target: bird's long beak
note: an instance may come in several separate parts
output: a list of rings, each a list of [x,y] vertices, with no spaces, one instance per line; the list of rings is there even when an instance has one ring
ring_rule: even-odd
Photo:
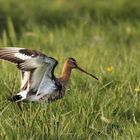
[[[89,73],[83,69],[78,66],[76,68],[82,72],[86,73],[86,74],[91,76],[97,80],[99,79],[95,76]]]

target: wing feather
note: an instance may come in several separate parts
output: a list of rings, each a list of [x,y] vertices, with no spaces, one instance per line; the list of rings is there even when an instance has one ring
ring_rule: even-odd
[[[46,56],[46,55],[40,52],[33,50],[31,50],[23,48],[22,48],[6,47],[4,48],[0,48],[0,59],[8,60],[9,61],[15,63],[21,63],[25,61],[26,60],[39,56]],[[13,60],[17,60],[16,62]]]
[[[49,59],[45,61],[49,62],[51,63],[44,63],[46,64],[39,67],[34,70],[33,71],[31,75],[31,78],[30,79],[31,83],[30,90],[34,92],[32,92],[34,94],[34,93],[39,94],[40,90],[41,87],[42,89],[42,83],[43,85],[45,81],[46,87],[48,83],[48,87],[50,85],[50,81],[53,81],[54,79],[54,70],[56,66],[58,63],[57,61],[51,58],[49,58]],[[32,93],[30,92],[28,92],[30,93]]]
[[[29,71],[41,66],[45,65],[45,63],[42,57],[43,56],[37,56],[37,57],[29,59],[28,60],[23,62],[24,63],[19,63],[18,66],[18,68],[25,71]]]
[[[16,64],[17,66],[21,71],[22,78],[21,89],[25,89],[24,90],[28,87],[30,91],[37,91],[44,76],[45,75],[47,74],[47,79],[48,77],[50,81],[51,80],[54,78],[54,70],[56,66],[58,63],[58,61],[51,57],[49,57],[46,55],[40,52],[23,48],[5,47],[7,48],[0,48],[0,59],[3,59],[11,62]]]
[[[19,51],[25,48],[19,48],[7,47],[5,48],[0,48],[0,59],[8,60],[9,61],[18,64],[16,63],[21,63],[25,61],[25,60],[29,58],[29,56],[27,56],[26,55],[26,58],[24,54],[21,54],[21,56],[18,56],[19,53],[20,55]],[[24,59],[23,57],[24,55]]]

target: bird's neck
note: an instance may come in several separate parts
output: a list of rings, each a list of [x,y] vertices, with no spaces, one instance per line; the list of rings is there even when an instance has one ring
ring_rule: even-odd
[[[72,69],[66,62],[63,66],[61,75],[59,79],[64,86],[68,86],[67,85],[69,81]]]

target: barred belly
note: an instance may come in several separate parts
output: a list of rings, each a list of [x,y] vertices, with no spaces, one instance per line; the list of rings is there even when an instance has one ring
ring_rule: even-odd
[[[64,96],[64,92],[60,91],[55,91],[55,92],[45,95],[38,100],[41,101],[42,103],[42,101],[46,102],[50,102],[60,99]]]

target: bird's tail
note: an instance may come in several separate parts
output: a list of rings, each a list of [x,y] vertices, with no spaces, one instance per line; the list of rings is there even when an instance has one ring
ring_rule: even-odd
[[[7,100],[13,102],[17,102],[21,100],[22,98],[22,96],[20,95],[16,95],[14,96],[8,97]]]
[[[15,102],[19,102],[25,100],[27,96],[27,91],[26,90],[24,91],[19,92],[17,95],[12,96],[8,98],[8,101]]]

